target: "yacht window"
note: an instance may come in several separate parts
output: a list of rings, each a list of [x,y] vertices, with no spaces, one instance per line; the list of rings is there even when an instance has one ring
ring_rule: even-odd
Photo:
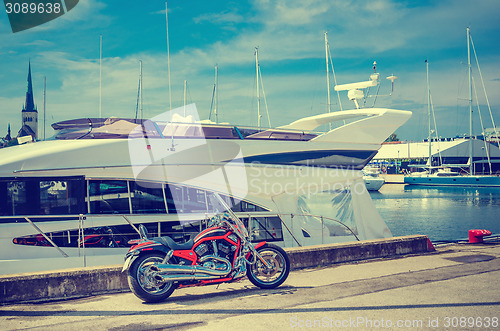
[[[39,208],[39,192],[35,188],[36,186],[25,181],[10,181],[8,182],[2,182],[1,186],[2,193],[5,197],[6,204],[1,206],[1,214],[6,216],[15,215],[34,215],[38,214]],[[29,203],[29,199],[31,199],[33,203]]]
[[[183,207],[182,206],[182,188],[181,186],[173,185],[167,185],[169,186],[165,186],[164,191],[165,189],[165,195],[167,203],[168,213],[173,213],[182,212]]]
[[[203,212],[201,213],[207,212],[207,206],[205,194],[204,190],[188,187],[183,187],[183,190],[185,202],[185,212]]]
[[[47,180],[45,181],[40,181],[39,185],[40,197],[40,214],[45,215],[57,215],[78,214],[84,212],[85,208],[84,207],[83,195],[84,189],[84,182],[81,180]]]
[[[235,199],[231,199],[234,201],[234,205],[231,209],[235,212],[252,212],[269,211],[257,205],[256,205],[249,202]]]
[[[207,201],[206,192],[203,190],[195,188],[182,186],[178,185],[168,185],[165,189],[165,194],[167,199],[168,211],[170,213],[207,213]]]
[[[21,215],[63,215],[76,214],[84,212],[84,183],[82,179],[72,179],[62,180],[59,178],[54,179],[48,178],[24,178],[20,180],[0,181],[0,200],[6,203],[0,204],[0,215],[4,216]]]
[[[278,217],[251,217],[249,223],[245,222],[250,233],[252,242],[267,241],[282,241],[283,239],[281,219]]]
[[[161,183],[139,182],[130,182],[130,190],[132,194],[132,213],[166,213],[166,211],[163,193],[163,188]]]
[[[127,181],[111,180],[98,180],[94,181],[90,181],[89,186],[90,212],[92,214],[130,214],[129,196],[130,197],[128,189]]]
[[[232,197],[224,195],[220,195],[220,196],[225,203],[228,204],[226,205],[232,208],[230,209],[234,211],[232,212],[236,212],[236,210],[234,210],[235,204],[236,203],[240,201],[238,200],[237,200]],[[208,210],[211,212],[216,212],[215,209],[212,204],[212,200],[207,194],[207,198]]]

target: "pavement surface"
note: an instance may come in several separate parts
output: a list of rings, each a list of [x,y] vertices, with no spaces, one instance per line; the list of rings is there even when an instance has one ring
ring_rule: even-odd
[[[285,284],[275,290],[264,290],[257,288],[246,280],[237,283],[176,290],[166,302],[154,304],[144,304],[131,293],[122,293],[72,300],[45,303],[8,305],[0,307],[0,330],[36,330],[40,329],[63,330],[101,329],[108,330],[226,330],[230,329],[251,330],[323,329],[328,328],[347,330],[378,329],[492,330],[499,329],[500,307],[500,243],[474,245],[464,244],[439,247],[435,253],[391,259],[383,259],[295,271],[291,272]]]

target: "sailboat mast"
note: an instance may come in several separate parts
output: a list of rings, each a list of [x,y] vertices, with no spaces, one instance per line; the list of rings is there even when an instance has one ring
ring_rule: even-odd
[[[187,80],[184,80],[184,86],[183,103],[183,116],[186,117],[186,107],[187,91]]]
[[[430,168],[432,165],[432,159],[431,144],[432,146],[431,140],[432,136],[431,132],[431,105],[430,94],[429,73],[429,64],[427,60],[426,59],[426,64],[427,84],[427,89],[428,109],[428,164]]]
[[[167,57],[168,75],[169,95],[169,109],[172,109],[171,86],[171,80],[170,61],[169,41],[168,18],[168,8],[167,1],[165,1],[166,15],[166,23],[167,43]]]
[[[43,102],[43,136],[43,140],[47,139],[45,134],[46,133],[45,129],[46,121],[45,123],[46,115],[46,76],[44,76],[44,85]]]
[[[102,33],[100,36],[100,48],[99,67],[99,118],[103,117],[102,116],[102,110],[101,106],[102,102]]]
[[[327,113],[330,113],[331,111],[330,89],[329,78],[329,66],[328,47],[328,41],[327,32],[325,32],[325,53],[326,63],[327,83]],[[331,123],[330,125],[330,130],[331,128]]]
[[[259,78],[259,72],[258,53],[258,47],[255,47],[256,68],[256,80],[257,98],[257,102],[258,122],[258,127],[260,131],[261,125],[260,104],[260,97]]]
[[[217,91],[218,85],[218,67],[216,64],[215,69],[215,83],[214,87],[215,101],[215,106],[214,110],[215,120],[216,124],[218,124],[218,116],[217,112],[218,100],[218,95]]]
[[[140,67],[139,74],[139,78],[137,95],[137,99],[135,115],[135,120],[137,124],[137,121],[138,117],[143,118],[142,109],[142,60],[139,60]]]
[[[468,62],[468,67],[469,89],[469,112],[470,116],[469,129],[469,159],[470,163],[469,167],[469,171],[472,176],[475,172],[475,168],[473,162],[473,119],[472,96],[472,72],[471,63],[470,40],[470,29],[471,28],[467,27],[467,40]]]
[[[140,60],[140,80],[139,85],[140,107],[140,118],[143,119],[143,97],[142,93],[143,89],[143,75],[142,64],[142,60]]]

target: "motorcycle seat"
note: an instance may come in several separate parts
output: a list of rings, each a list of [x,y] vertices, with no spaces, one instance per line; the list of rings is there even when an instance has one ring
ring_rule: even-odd
[[[163,236],[161,237],[157,237],[152,239],[156,241],[157,241],[173,250],[191,250],[194,244],[194,239],[190,239],[190,240],[184,243],[180,244],[176,242],[171,238],[168,236]]]

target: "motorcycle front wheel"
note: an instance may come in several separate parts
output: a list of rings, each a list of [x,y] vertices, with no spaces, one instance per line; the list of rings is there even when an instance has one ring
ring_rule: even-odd
[[[290,269],[290,261],[285,251],[281,247],[271,244],[266,244],[256,250],[264,259],[270,268],[266,267],[258,257],[257,260],[253,265],[249,265],[247,271],[247,276],[252,283],[260,288],[269,289],[275,288],[282,284],[287,279]]]
[[[153,277],[155,273],[149,268],[155,264],[159,264],[164,260],[164,255],[160,253],[151,253],[149,254],[142,255],[135,259],[129,269],[128,276],[128,281],[131,291],[138,297],[144,301],[149,303],[162,301],[168,298],[172,294],[176,287],[173,282],[165,282],[159,281]]]

